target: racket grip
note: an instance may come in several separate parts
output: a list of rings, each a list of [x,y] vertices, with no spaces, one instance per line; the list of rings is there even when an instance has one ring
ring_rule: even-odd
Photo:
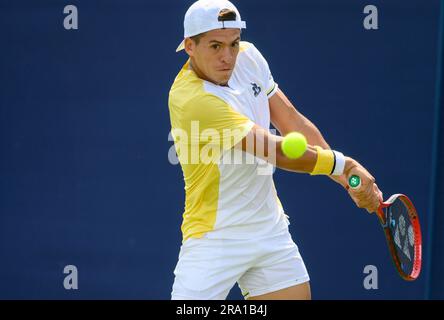
[[[361,185],[361,179],[360,177],[356,175],[353,175],[349,178],[348,183],[351,189],[358,189]]]

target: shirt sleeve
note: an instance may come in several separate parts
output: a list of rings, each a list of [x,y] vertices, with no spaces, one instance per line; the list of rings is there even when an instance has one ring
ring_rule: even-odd
[[[260,76],[265,86],[266,93],[269,98],[276,93],[279,85],[275,82],[268,64],[267,60],[263,56],[259,50],[252,44],[251,47],[251,56],[256,62],[258,66],[258,72],[260,72]]]
[[[190,142],[197,145],[209,144],[220,147],[220,150],[228,150],[241,141],[248,133],[255,124],[250,119],[236,111],[227,103],[223,100],[215,95],[208,94],[191,99],[185,104],[183,116],[181,123],[182,129],[187,133],[190,138]]]

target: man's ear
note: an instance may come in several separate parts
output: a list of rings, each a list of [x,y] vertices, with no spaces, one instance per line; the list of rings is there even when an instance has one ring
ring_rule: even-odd
[[[194,49],[196,45],[194,41],[190,38],[185,38],[185,42],[184,45],[186,53],[191,57],[194,55]]]

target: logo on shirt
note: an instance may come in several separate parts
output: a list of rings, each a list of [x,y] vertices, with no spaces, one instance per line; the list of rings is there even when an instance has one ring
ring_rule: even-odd
[[[252,82],[252,84],[251,82],[253,92],[255,97],[256,97],[260,94],[261,90],[261,87],[257,85],[258,84]]]

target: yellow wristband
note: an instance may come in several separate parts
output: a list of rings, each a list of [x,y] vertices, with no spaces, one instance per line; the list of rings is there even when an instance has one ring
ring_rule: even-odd
[[[315,146],[315,147],[317,151],[317,161],[315,166],[311,174],[312,175],[329,175],[332,173],[334,165],[334,161],[335,157],[333,151],[329,150],[325,150],[319,146]]]

